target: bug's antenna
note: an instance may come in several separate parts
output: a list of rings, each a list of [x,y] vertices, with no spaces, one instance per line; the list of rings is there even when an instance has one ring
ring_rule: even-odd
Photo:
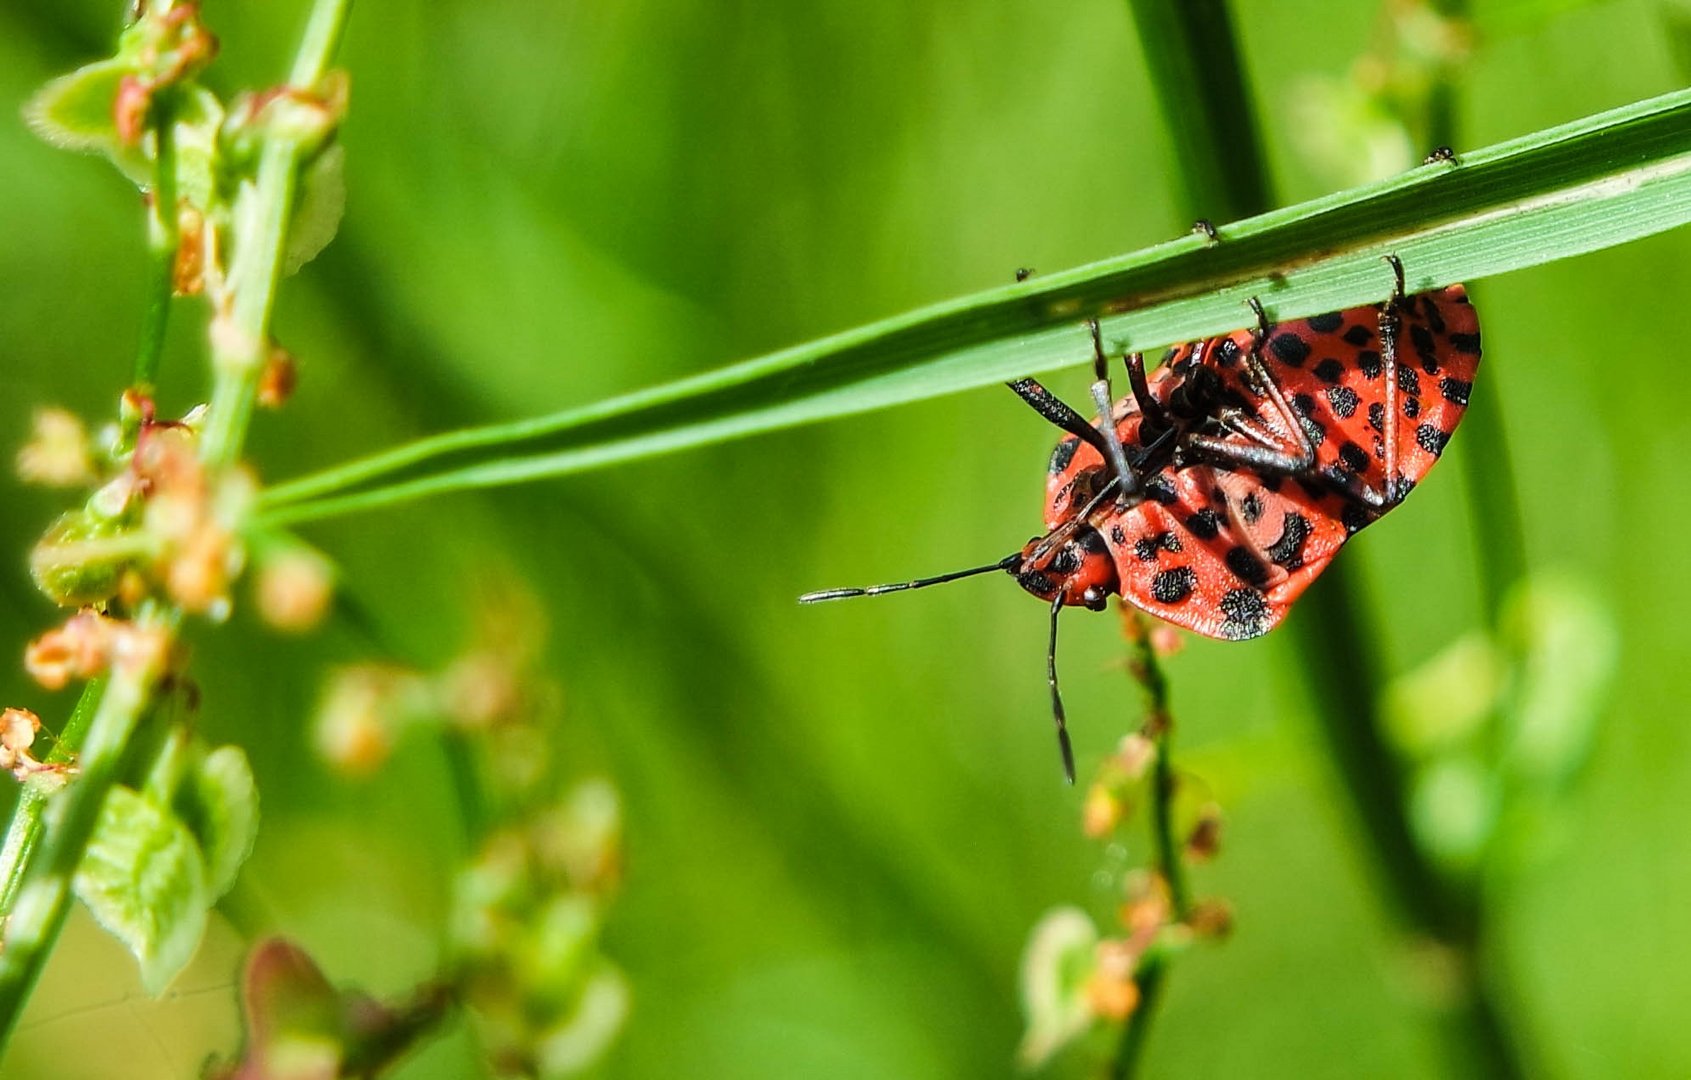
[[[839,588],[807,593],[798,598],[800,603],[810,603],[856,597],[881,595],[886,593],[916,589],[990,572],[1015,569],[1021,563],[1021,552],[1016,552],[994,563],[927,578],[898,583],[892,583],[863,588]]]
[[[1072,747],[1066,724],[1066,717],[1060,694],[1056,662],[1058,619],[1063,607],[1063,598],[1060,592],[1053,600],[1050,611],[1050,632],[1047,659],[1047,672],[1052,700],[1053,717],[1066,781],[1072,786],[1075,782],[1075,767]]]

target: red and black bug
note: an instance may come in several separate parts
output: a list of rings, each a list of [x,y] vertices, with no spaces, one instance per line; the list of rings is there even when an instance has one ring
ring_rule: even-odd
[[[985,566],[903,583],[808,593],[801,602],[883,594],[1002,569],[1051,606],[1047,672],[1066,777],[1074,772],[1055,664],[1057,618],[1065,605],[1101,610],[1112,593],[1162,619],[1210,637],[1238,641],[1272,630],[1349,537],[1397,505],[1434,465],[1464,413],[1480,355],[1478,321],[1461,285],[1406,297],[1401,263],[1388,255],[1396,281],[1388,301],[1271,326],[1255,299],[1256,327],[1171,349],[1149,378],[1139,353],[1125,357],[1131,395],[1113,403],[1106,355],[1096,322],[1091,323],[1096,378],[1090,389],[1101,419],[1091,424],[1031,378],[1008,385],[1065,433],[1050,461],[1044,517],[1047,532],[1013,554]],[[1103,434],[1107,414],[1115,437]]]

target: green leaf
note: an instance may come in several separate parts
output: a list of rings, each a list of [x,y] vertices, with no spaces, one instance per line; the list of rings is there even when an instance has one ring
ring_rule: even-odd
[[[326,148],[303,168],[300,179],[300,192],[289,230],[287,246],[284,253],[283,273],[293,274],[327,247],[337,232],[345,210],[346,190],[344,173],[345,149],[338,143]]]
[[[164,807],[129,788],[118,786],[110,791],[75,880],[75,891],[97,921],[129,949],[140,965],[143,984],[150,994],[160,994],[191,958],[204,932],[210,899],[205,882],[204,863],[198,846],[184,823]]]
[[[23,115],[30,128],[42,139],[59,148],[79,151],[106,152],[118,143],[113,107],[123,78],[133,73],[133,65],[117,59],[108,59],[85,65],[44,85],[24,106]]]
[[[22,113],[29,127],[43,140],[62,149],[103,154],[139,187],[150,184],[151,166],[142,148],[124,144],[116,132],[114,107],[123,77],[134,73],[134,65],[120,59],[107,59],[83,66],[44,85],[25,105]]]
[[[236,746],[223,746],[205,755],[190,771],[175,796],[175,810],[196,839],[205,861],[207,896],[213,903],[231,888],[256,839],[258,822],[258,798],[254,778],[244,752]]]
[[[198,85],[177,88],[172,114],[174,121],[173,137],[175,149],[177,191],[180,198],[204,212],[209,212],[220,197],[218,187],[221,153],[218,136],[224,117],[223,106],[215,94]]]
[[[1021,962],[1020,987],[1026,1029],[1017,1055],[1024,1066],[1033,1069],[1045,1063],[1063,1047],[1088,1031],[1096,1017],[1086,995],[1087,982],[1096,964],[1095,951],[1100,936],[1091,919],[1078,908],[1067,906],[1049,910],[1033,928]]]
[[[1474,632],[1461,636],[1424,663],[1392,680],[1382,693],[1381,710],[1394,744],[1408,755],[1421,761],[1466,748],[1483,735],[1486,723],[1496,708],[1508,674],[1508,659],[1488,634]]]
[[[1541,575],[1522,584],[1505,613],[1504,629],[1522,657],[1512,719],[1507,766],[1513,780],[1536,785],[1552,793],[1570,780],[1588,759],[1597,727],[1618,669],[1621,637],[1613,610],[1588,583],[1567,576]]]
[[[1082,319],[1100,315],[1111,347],[1144,350],[1230,331],[1248,323],[1246,298],[1259,296],[1275,320],[1306,316],[1382,300],[1391,286],[1383,255],[1401,256],[1412,292],[1519,269],[1638,239],[1691,221],[1691,90],[1676,92],[1461,156],[1460,162],[1422,166],[1394,178],[1221,227],[1219,244],[1189,235],[1139,252],[943,303],[698,376],[549,416],[439,435],[277,486],[264,495],[265,521],[278,524],[316,519],[444,492],[510,484],[569,474],[689,447],[886,407],[1079,363],[1091,356]]]

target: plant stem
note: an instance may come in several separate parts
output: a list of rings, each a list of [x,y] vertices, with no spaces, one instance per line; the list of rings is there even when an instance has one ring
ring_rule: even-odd
[[[0,912],[11,911],[21,881],[22,873],[43,827],[42,819],[50,798],[37,784],[24,784],[0,851]],[[107,683],[103,676],[87,683],[70,717],[60,732],[53,748],[44,759],[47,764],[62,765],[74,760],[76,746],[80,747]]]
[[[1145,615],[1123,605],[1123,620],[1133,652],[1129,665],[1146,692],[1150,712],[1142,729],[1153,741],[1155,747],[1150,784],[1150,825],[1159,873],[1169,890],[1171,921],[1175,924],[1184,923],[1190,912],[1190,899],[1181,847],[1175,832],[1173,804],[1177,781],[1172,759],[1172,717],[1169,709],[1167,679],[1153,646]],[[1113,1080],[1125,1080],[1136,1071],[1167,973],[1167,957],[1155,947],[1144,956],[1134,977],[1140,995],[1138,1004],[1126,1022],[1109,1072]]]
[[[1109,1064],[1108,1075],[1111,1080],[1127,1080],[1136,1075],[1150,1031],[1150,1021],[1160,997],[1168,972],[1167,959],[1158,952],[1147,955],[1134,976],[1140,995],[1139,1003],[1125,1025],[1114,1057]]]
[[[107,795],[130,748],[131,736],[153,699],[182,616],[175,609],[136,615],[131,632],[159,643],[143,657],[117,658],[102,691],[91,684],[54,752],[74,753],[78,716],[86,706],[90,712],[76,780],[49,800],[21,799],[0,853],[5,921],[4,949],[0,949],[0,1054],[5,1047],[63,925],[72,894],[73,882]],[[239,459],[268,347],[270,325],[302,151],[296,140],[270,135],[261,150],[256,180],[237,196],[233,228],[234,261],[229,276],[230,311],[214,320],[211,350],[214,374],[212,401],[199,457],[214,472],[223,472]],[[296,84],[314,85],[327,70],[352,0],[316,0],[292,71]],[[156,373],[156,344],[144,339],[137,361],[137,375]],[[162,217],[174,223],[175,199],[161,173],[158,204]],[[162,342],[163,314],[148,319],[144,332]],[[161,167],[171,140],[160,135]]]
[[[126,756],[130,737],[151,702],[153,691],[165,668],[176,617],[170,613],[136,618],[133,633],[154,643],[128,658],[117,661],[89,722],[76,779],[47,802],[43,835],[25,848],[19,868],[19,884],[6,918],[4,950],[0,950],[0,1049],[8,1042],[68,913],[74,878],[108,793]]]
[[[1496,628],[1508,590],[1526,575],[1527,565],[1523,528],[1511,452],[1495,377],[1486,377],[1483,385],[1477,382],[1464,418],[1464,432],[1457,456],[1464,472],[1466,498],[1473,525],[1487,622]],[[1426,131],[1429,148],[1440,146],[1457,147],[1460,141],[1457,89],[1447,65],[1432,86],[1426,109]],[[1469,0],[1436,0],[1434,6],[1444,19],[1466,20]]]
[[[234,253],[228,281],[233,300],[230,312],[214,320],[211,347],[214,381],[200,452],[202,460],[215,470],[233,465],[239,456],[255,404],[257,388],[269,350],[271,317],[281,272],[304,146],[297,140],[272,133],[261,151],[255,181],[236,196],[234,215]],[[339,42],[352,0],[316,0],[290,75],[291,86],[311,88],[325,75]]]
[[[1382,739],[1376,704],[1380,683],[1376,636],[1343,563],[1330,566],[1303,602],[1300,617],[1293,620],[1301,645],[1299,652],[1320,725],[1391,892],[1407,921],[1455,952],[1459,970],[1473,972],[1476,965],[1477,902],[1452,895],[1416,843],[1406,817],[1405,787],[1400,765]],[[1133,0],[1141,25],[1163,28],[1165,38],[1144,41],[1165,119],[1172,131],[1191,124],[1231,133],[1235,141],[1213,152],[1178,161],[1188,197],[1234,199],[1215,210],[1231,217],[1259,212],[1271,204],[1262,149],[1249,118],[1225,115],[1228,109],[1249,110],[1249,99],[1232,40],[1220,0],[1207,18],[1181,16],[1182,0]],[[1470,978],[1452,1017],[1464,1073],[1482,1069],[1484,1075],[1510,1077],[1521,1073],[1483,980]],[[1177,62],[1154,54],[1181,48],[1187,55]],[[1210,83],[1235,83],[1235,89],[1218,93]],[[1240,178],[1257,178],[1255,190]]]
[[[1174,165],[1180,180],[1174,191],[1191,219],[1221,217],[1230,221],[1262,213],[1272,205],[1254,112],[1225,0],[1129,0],[1163,121],[1175,148]],[[1133,613],[1135,664],[1151,700],[1151,717],[1146,726],[1156,745],[1152,782],[1151,817],[1160,870],[1169,890],[1173,922],[1184,922],[1190,909],[1179,843],[1174,833],[1172,803],[1176,780],[1171,759],[1171,730],[1166,681],[1141,615]],[[1109,1071],[1113,1080],[1128,1080],[1138,1068],[1167,975],[1167,957],[1155,952],[1146,956],[1136,976],[1141,999],[1125,1026]]]
[[[149,289],[144,313],[139,346],[132,371],[131,385],[145,392],[155,383],[163,352],[174,293],[175,269],[180,239],[177,203],[175,132],[173,95],[167,91],[160,94],[154,104],[152,124],[156,140],[155,171],[148,230],[149,250],[151,259]]]

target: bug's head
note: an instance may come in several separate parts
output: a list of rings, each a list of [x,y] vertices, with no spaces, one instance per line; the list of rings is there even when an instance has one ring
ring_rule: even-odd
[[[1069,606],[1083,606],[1094,611],[1104,609],[1109,595],[1119,591],[1120,585],[1116,567],[1101,534],[1092,526],[1082,526],[1065,534],[1060,532],[1030,540],[1021,553],[1018,563],[1010,571],[1022,587],[1039,598]]]

